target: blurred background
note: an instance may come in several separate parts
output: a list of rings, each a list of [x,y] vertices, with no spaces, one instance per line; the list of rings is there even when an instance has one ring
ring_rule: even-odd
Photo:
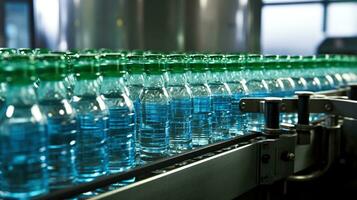
[[[0,47],[45,47],[55,50],[94,48],[127,49],[138,49],[166,51],[240,52],[246,52],[270,54],[300,54],[304,55],[318,53],[357,53],[357,0],[351,0],[198,0],[0,0]]]

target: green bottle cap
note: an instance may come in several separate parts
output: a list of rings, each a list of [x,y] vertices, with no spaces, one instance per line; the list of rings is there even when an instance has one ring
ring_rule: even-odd
[[[85,49],[79,52],[81,54],[96,54],[100,53],[99,50],[95,49],[93,49],[87,48],[89,49]]]
[[[18,50],[18,54],[25,55],[32,55],[33,53],[32,49],[28,48],[19,48]]]
[[[289,55],[279,55],[278,58],[276,65],[277,63],[277,68],[285,69],[290,68],[291,68],[291,56]]]
[[[246,68],[250,70],[260,70],[264,69],[264,62],[263,62],[264,60],[262,55],[255,54],[251,54],[246,57]]]
[[[65,56],[60,55],[56,54],[43,54],[35,57],[36,70],[37,74],[41,81],[42,80],[49,81],[56,80],[54,81],[61,80],[66,76],[67,72],[66,60]]]
[[[169,71],[172,73],[183,73],[189,70],[188,69],[188,68],[186,60],[187,59],[185,54],[171,54],[166,57],[166,63],[168,71]]]
[[[128,55],[135,55],[144,56],[142,55],[147,54],[147,52],[143,50],[134,50],[130,52],[128,52]]]
[[[36,73],[34,64],[34,60],[32,56],[20,55],[6,55],[8,56],[4,56],[0,62],[0,74],[2,74],[8,84],[31,84],[35,81],[36,77]]]
[[[0,56],[4,56],[8,55],[17,54],[17,50],[14,48],[0,48]]]
[[[210,71],[215,72],[223,72],[227,69],[226,66],[226,62],[225,58],[223,54],[210,54],[206,56],[208,57],[207,58],[208,64]]]
[[[73,72],[75,75],[77,79],[97,79],[100,74],[98,59],[98,55],[94,54],[88,54],[77,54],[74,56],[72,56],[72,62]]]
[[[191,55],[190,55],[187,61],[187,65],[190,70],[190,71],[195,72],[205,72],[209,71],[208,65],[207,63],[206,56],[203,54],[193,54]]]
[[[143,61],[144,57],[141,55],[126,55],[126,61],[125,63],[126,67],[125,67],[129,74],[140,74],[145,72],[144,65],[143,66]]]
[[[52,52],[48,49],[44,48],[36,48],[32,50],[32,54],[38,55],[41,54],[48,54]]]
[[[245,63],[245,59],[246,59],[245,55],[237,54],[227,54],[229,55],[225,55],[226,65],[227,70],[230,71],[239,71],[244,69]]]
[[[125,60],[126,58],[120,53],[105,53],[107,54],[102,54],[99,59],[100,71],[102,76],[107,77],[118,77],[122,76],[126,73],[125,68]]]
[[[317,62],[317,58],[316,55],[311,55],[313,56],[303,56],[302,60],[304,68],[314,68],[318,66]]]
[[[145,72],[148,74],[163,74],[165,71],[166,73],[166,67],[163,61],[164,61],[163,58],[164,58],[162,54],[148,54],[144,56],[144,64]]]
[[[115,53],[113,50],[105,48],[100,48],[98,51],[98,52],[103,54],[104,53]]]
[[[266,55],[262,57],[264,58],[263,59],[264,67],[267,69],[275,69],[279,68],[279,65],[277,63],[279,59],[279,56],[277,55]]]

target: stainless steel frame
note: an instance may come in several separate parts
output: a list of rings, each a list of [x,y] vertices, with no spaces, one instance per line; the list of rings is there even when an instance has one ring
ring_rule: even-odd
[[[287,160],[281,158],[287,153],[295,153],[296,134],[288,134],[277,138],[271,139],[258,138],[250,143],[242,146],[234,147],[230,150],[207,158],[140,181],[122,188],[91,198],[96,200],[123,199],[170,199],[174,200],[191,199],[232,199],[239,196],[261,184],[270,184],[276,181],[293,174],[294,163],[293,159]]]

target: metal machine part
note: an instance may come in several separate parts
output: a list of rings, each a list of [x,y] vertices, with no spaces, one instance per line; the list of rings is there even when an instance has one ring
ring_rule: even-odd
[[[37,47],[45,47],[58,50],[92,48],[131,49],[146,49],[162,51],[186,51],[235,52],[239,51],[260,52],[260,28],[261,0],[226,0],[224,4],[217,0],[157,0],[153,1],[143,0],[107,0],[103,1],[91,0],[56,0],[49,2],[45,0],[34,0],[35,22],[35,39]]]

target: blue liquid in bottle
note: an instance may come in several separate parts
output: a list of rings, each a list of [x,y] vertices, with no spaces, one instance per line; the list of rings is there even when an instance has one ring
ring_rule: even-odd
[[[68,102],[64,102],[67,104],[67,111],[63,106],[63,101],[58,101],[51,100],[47,101],[41,101],[40,104],[42,111],[47,114],[47,119],[48,145],[48,169],[49,177],[50,189],[59,189],[67,187],[73,184],[75,179],[76,173],[74,165],[76,141],[77,127],[76,119],[72,112],[73,112]]]
[[[197,147],[207,145],[211,142],[212,136],[212,118],[211,101],[211,97],[209,96],[197,96],[193,98],[193,103],[192,124],[192,142],[194,147]]]
[[[75,179],[76,173],[74,165],[75,155],[76,136],[77,130],[76,132],[77,125],[75,119],[69,119],[66,117],[58,117],[56,118],[48,119],[47,124],[48,122],[47,129],[49,138],[49,142],[48,155],[48,168],[50,179],[50,189],[58,189],[67,187],[73,184],[73,182]]]
[[[247,97],[259,97],[257,98],[263,97],[267,97],[268,95],[268,90],[267,86],[264,81],[265,80],[260,80],[252,79],[247,82],[247,86],[249,91],[249,96]],[[257,131],[261,131],[264,127],[265,123],[264,114],[262,113],[247,113],[247,128],[248,130]]]
[[[192,98],[176,98],[171,100],[170,105],[170,149],[171,153],[175,154],[192,148],[192,128],[191,124],[192,120]]]
[[[91,113],[83,114],[78,113],[78,126],[79,132],[77,135],[76,164],[76,168],[78,173],[77,182],[87,182],[92,180],[99,176],[106,174],[108,169],[107,146],[106,138],[107,138],[108,117],[101,115],[95,115]]]
[[[1,167],[2,175],[0,185],[2,197],[11,198],[27,198],[39,195],[48,192],[48,183],[46,159],[47,148],[46,147],[46,133],[43,124],[35,123],[28,120],[30,119],[19,118],[14,121],[6,124],[2,124],[1,130],[0,141],[1,151],[0,149]]]
[[[109,171],[112,173],[122,172],[131,168],[135,165],[135,153],[134,128],[135,128],[134,124],[135,116],[133,112],[127,108],[120,108],[110,107],[109,110],[109,128],[107,137],[108,139],[107,144],[108,142]]]
[[[239,106],[241,98],[246,97],[246,95],[237,93],[236,93],[232,95],[232,112],[231,110],[232,116],[232,132],[236,135],[241,135],[245,133],[247,129],[247,115],[242,113],[240,110],[240,106]]]
[[[169,142],[169,128],[168,111],[170,105],[166,104],[143,102],[141,109],[142,113],[140,128],[140,137],[139,137],[141,148],[141,158],[143,162],[156,160],[168,156]]]
[[[231,135],[230,134],[229,129],[230,131],[231,121],[231,116],[232,118],[231,111],[231,97],[227,95],[215,95],[215,93],[212,97],[212,109],[214,113],[212,121],[213,133],[213,140],[215,141],[219,141],[227,139],[229,139]]]

